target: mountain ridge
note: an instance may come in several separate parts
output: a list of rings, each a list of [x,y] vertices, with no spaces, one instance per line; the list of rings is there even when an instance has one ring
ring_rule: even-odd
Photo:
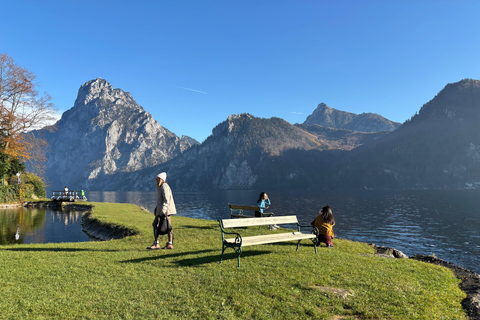
[[[91,190],[132,191],[151,190],[154,178],[161,170],[168,173],[170,185],[177,190],[276,189],[339,189],[464,188],[480,188],[480,130],[477,124],[480,119],[480,81],[468,79],[449,84],[421,108],[418,113],[399,127],[391,131],[365,132],[328,127],[317,124],[291,124],[280,118],[259,118],[249,114],[231,115],[212,129],[212,134],[201,145],[188,137],[180,138],[160,125],[134,101],[132,96],[119,89],[114,89],[104,79],[95,79],[81,87],[73,108],[65,112],[59,122],[59,130],[49,138],[55,151],[50,154],[47,172],[54,176],[56,185],[70,184]],[[352,123],[353,116],[340,113],[325,105],[321,109],[341,116],[325,118],[337,121],[335,125]]]
[[[401,124],[387,119],[375,113],[363,113],[359,115],[352,113],[335,109],[330,107],[324,103],[320,103],[310,116],[309,115],[303,124],[306,125],[319,125],[339,129],[345,129],[354,131],[367,132],[392,131],[398,128]]]

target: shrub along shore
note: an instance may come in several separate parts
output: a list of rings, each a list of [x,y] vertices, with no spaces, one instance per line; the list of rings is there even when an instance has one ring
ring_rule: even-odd
[[[447,268],[411,259],[390,259],[374,256],[375,249],[367,244],[335,238],[333,248],[320,248],[315,256],[311,241],[304,241],[297,252],[295,242],[248,247],[242,252],[242,268],[237,268],[236,254],[232,250],[226,251],[223,264],[219,264],[221,249],[221,232],[217,221],[196,219],[177,216],[172,217],[175,237],[173,250],[146,250],[153,240],[151,226],[153,215],[132,204],[90,203],[89,218],[106,230],[116,229],[129,234],[126,238],[107,241],[74,243],[11,245],[0,247],[0,318],[109,319],[197,319],[235,319],[244,318],[267,319],[367,319],[467,319],[467,313],[461,306],[467,294],[459,288],[460,280]],[[241,229],[244,235],[259,234],[258,228]],[[270,232],[262,228],[261,233]]]

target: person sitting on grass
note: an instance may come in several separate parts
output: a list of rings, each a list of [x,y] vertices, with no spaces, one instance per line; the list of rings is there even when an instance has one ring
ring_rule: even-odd
[[[319,234],[317,237],[317,247],[322,243],[326,243],[327,247],[333,247],[332,239],[334,238],[333,226],[335,225],[335,221],[332,210],[329,206],[324,206],[320,211],[317,217],[312,221],[311,225],[315,226],[319,230]]]

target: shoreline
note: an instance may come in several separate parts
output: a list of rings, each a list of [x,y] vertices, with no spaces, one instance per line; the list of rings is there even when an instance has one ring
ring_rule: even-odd
[[[403,259],[412,259],[449,268],[453,273],[462,282],[458,285],[462,291],[466,293],[467,297],[462,302],[462,307],[467,313],[470,320],[480,320],[480,276],[472,271],[447,261],[442,260],[433,255],[431,256],[417,254],[413,256],[409,257],[402,252],[396,249],[383,246],[378,246],[372,243],[366,243],[375,249],[375,256],[386,258]],[[62,208],[62,210],[71,210],[86,211],[82,216],[82,230],[90,237],[96,240],[102,241],[106,241],[114,239],[120,239],[137,234],[136,232],[127,228],[112,224],[107,224],[91,217],[91,209],[95,206],[89,204],[55,203],[48,201],[46,202],[29,202],[23,203],[23,207],[39,207]],[[140,207],[144,211],[151,213],[144,208]],[[353,241],[347,239],[342,240]],[[17,205],[22,207],[22,204]]]
[[[462,291],[466,293],[467,297],[462,302],[463,309],[466,310],[470,320],[480,320],[480,276],[476,273],[470,270],[439,258],[433,255],[432,256],[416,254],[416,255],[409,257],[402,252],[396,249],[382,246],[380,247],[373,244],[368,244],[376,250],[375,255],[387,258],[406,259],[411,259],[444,267],[450,269],[453,273],[461,282],[459,286]]]

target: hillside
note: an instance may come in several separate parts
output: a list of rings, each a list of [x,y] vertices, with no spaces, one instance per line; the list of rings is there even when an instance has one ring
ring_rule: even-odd
[[[349,188],[476,188],[480,186],[480,110],[480,81],[476,80],[466,79],[449,85],[442,90],[429,102],[422,107],[418,114],[395,131],[368,144],[354,150],[334,167],[335,176],[330,177],[332,183],[335,187]]]

